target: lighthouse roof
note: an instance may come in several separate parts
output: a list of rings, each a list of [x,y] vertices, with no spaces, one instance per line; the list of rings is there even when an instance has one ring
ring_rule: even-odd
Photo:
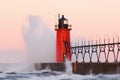
[[[67,20],[64,16],[63,14],[62,17],[58,20]]]

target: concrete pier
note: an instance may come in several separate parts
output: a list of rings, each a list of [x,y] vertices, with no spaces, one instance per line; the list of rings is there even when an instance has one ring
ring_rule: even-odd
[[[82,74],[92,74],[90,73],[95,74],[102,74],[100,73],[105,74],[113,74],[120,73],[120,63],[77,63],[76,66],[76,72],[73,73]],[[73,65],[73,67],[74,67],[74,66]]]
[[[73,71],[73,73],[85,75],[86,74],[92,74],[90,73],[95,74],[115,74],[120,73],[120,63],[72,63]],[[35,66],[36,70],[40,70],[44,69],[49,68],[53,71],[60,71],[64,72],[65,70],[65,64],[63,63],[35,63]]]

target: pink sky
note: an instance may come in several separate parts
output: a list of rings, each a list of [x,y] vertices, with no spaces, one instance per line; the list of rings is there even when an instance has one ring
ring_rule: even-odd
[[[69,23],[72,24],[72,28],[71,35],[73,41],[78,40],[83,36],[88,38],[88,36],[93,36],[95,39],[96,35],[104,36],[102,35],[106,34],[111,35],[116,32],[120,37],[120,31],[119,33],[120,27],[120,0],[1,0],[0,3],[0,51],[3,51],[9,49],[19,49],[24,50],[25,45],[24,43],[22,30],[22,26],[25,22],[25,19],[29,14],[34,15],[40,16],[46,24],[48,24],[53,31],[54,31],[54,26],[56,22],[56,17],[58,13],[64,14],[66,18],[70,19],[69,20]]]

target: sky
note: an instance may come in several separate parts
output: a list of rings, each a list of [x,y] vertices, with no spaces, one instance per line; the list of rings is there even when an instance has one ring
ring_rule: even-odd
[[[23,33],[23,25],[26,24],[26,17],[30,15],[37,16],[39,16],[44,23],[48,25],[51,30],[55,33],[54,29],[54,25],[57,24],[57,15],[59,12],[62,16],[63,13],[68,20],[69,20],[69,24],[73,25],[72,26],[71,35],[71,41],[74,42],[79,40],[82,38],[87,38],[87,39],[91,37],[96,39],[96,36],[100,35],[99,36],[104,38],[105,35],[109,35],[111,39],[115,33],[116,34],[119,36],[120,36],[120,31],[119,33],[120,27],[120,0],[0,0],[0,54],[7,53],[14,51],[17,58],[22,60],[21,57],[24,57],[24,53],[21,53],[25,51],[25,43]],[[15,59],[10,58],[12,59],[6,59],[6,61],[13,60]],[[8,55],[7,58],[8,58],[10,54],[9,55],[7,54]],[[20,58],[18,57],[21,56]]]

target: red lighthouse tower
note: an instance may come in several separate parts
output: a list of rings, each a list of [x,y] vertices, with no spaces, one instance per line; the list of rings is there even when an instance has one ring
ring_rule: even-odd
[[[56,34],[56,61],[59,62],[64,62],[65,57],[70,60],[71,56],[70,51],[70,33],[71,27],[72,26],[68,25],[68,20],[63,16],[65,15],[62,15],[61,19],[59,14],[58,16],[58,25],[55,26]]]

